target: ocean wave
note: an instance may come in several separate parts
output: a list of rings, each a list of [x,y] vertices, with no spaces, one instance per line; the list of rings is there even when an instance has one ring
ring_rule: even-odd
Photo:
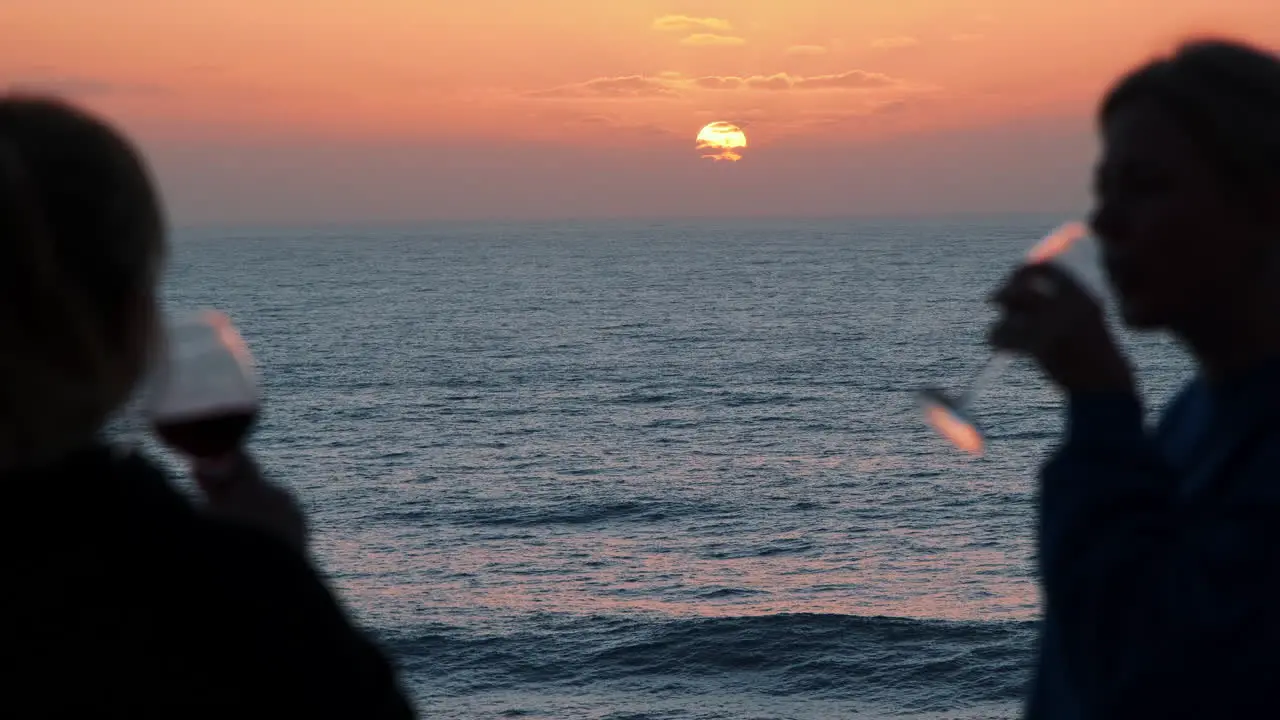
[[[381,520],[412,522],[435,519],[466,527],[501,526],[527,527],[557,525],[575,526],[625,522],[642,523],[657,522],[693,516],[722,515],[732,510],[722,505],[708,502],[638,498],[606,501],[574,498],[552,503],[488,505],[460,509],[432,508],[423,510],[382,512],[378,515]]]
[[[626,405],[638,404],[640,405],[665,403],[677,401],[688,397],[668,391],[641,389],[627,392],[612,398],[609,402]]]
[[[1015,431],[999,433],[988,433],[988,436],[991,441],[1051,441],[1060,437],[1061,433],[1055,430],[1043,430],[1039,431]]]
[[[722,689],[733,687],[770,696],[803,695],[826,700],[852,700],[917,712],[938,712],[984,703],[1016,701],[1023,694],[1035,628],[1034,622],[942,621],[826,614],[780,614],[767,616],[658,619],[613,616],[577,618],[550,615],[522,620],[517,627],[480,630],[438,625],[384,639],[384,643],[422,684],[436,687],[434,694],[456,696],[471,693],[513,690],[530,685],[573,687],[664,682],[696,683],[705,680]]]

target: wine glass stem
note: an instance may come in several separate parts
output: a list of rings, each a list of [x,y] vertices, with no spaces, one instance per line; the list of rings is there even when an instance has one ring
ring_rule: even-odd
[[[981,392],[1004,371],[1007,366],[1014,358],[1013,354],[1002,351],[995,351],[984,366],[971,382],[966,390],[958,399],[957,403],[960,410],[966,410]]]

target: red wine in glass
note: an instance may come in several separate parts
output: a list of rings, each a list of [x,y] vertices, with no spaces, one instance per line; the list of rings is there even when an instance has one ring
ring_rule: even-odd
[[[256,409],[247,409],[241,412],[231,410],[202,418],[158,420],[154,424],[155,433],[168,445],[193,458],[204,459],[224,457],[238,450],[244,443],[256,419]]]
[[[156,433],[167,445],[194,459],[205,460],[227,457],[238,451],[246,441],[256,421],[260,403],[252,360],[246,345],[226,315],[209,309],[169,324],[163,361],[157,369],[150,395],[149,416]]]

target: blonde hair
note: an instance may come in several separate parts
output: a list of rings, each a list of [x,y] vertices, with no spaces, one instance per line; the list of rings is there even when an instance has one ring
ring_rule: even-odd
[[[145,166],[129,142],[107,124],[57,99],[0,94],[0,467],[46,463],[91,441],[114,411],[127,401],[145,370],[156,331],[156,287],[165,244],[160,205]]]

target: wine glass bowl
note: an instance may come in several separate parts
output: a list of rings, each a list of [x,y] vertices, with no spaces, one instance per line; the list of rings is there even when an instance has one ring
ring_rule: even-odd
[[[984,437],[966,411],[965,397],[953,398],[940,388],[929,387],[918,391],[917,398],[927,423],[941,435],[952,442],[957,448],[974,455],[982,454],[984,447]]]
[[[162,356],[155,370],[145,408],[154,430],[165,443],[194,458],[212,458],[224,456],[238,449],[248,435],[256,419],[260,403],[257,378],[251,354],[239,333],[226,315],[215,310],[206,310],[177,318],[167,324]]]
[[[1038,242],[1027,252],[1025,259],[1026,264],[1035,264],[1049,262],[1063,256],[1078,245],[1079,241],[1087,237],[1087,228],[1082,222],[1072,221],[1061,226]]]

